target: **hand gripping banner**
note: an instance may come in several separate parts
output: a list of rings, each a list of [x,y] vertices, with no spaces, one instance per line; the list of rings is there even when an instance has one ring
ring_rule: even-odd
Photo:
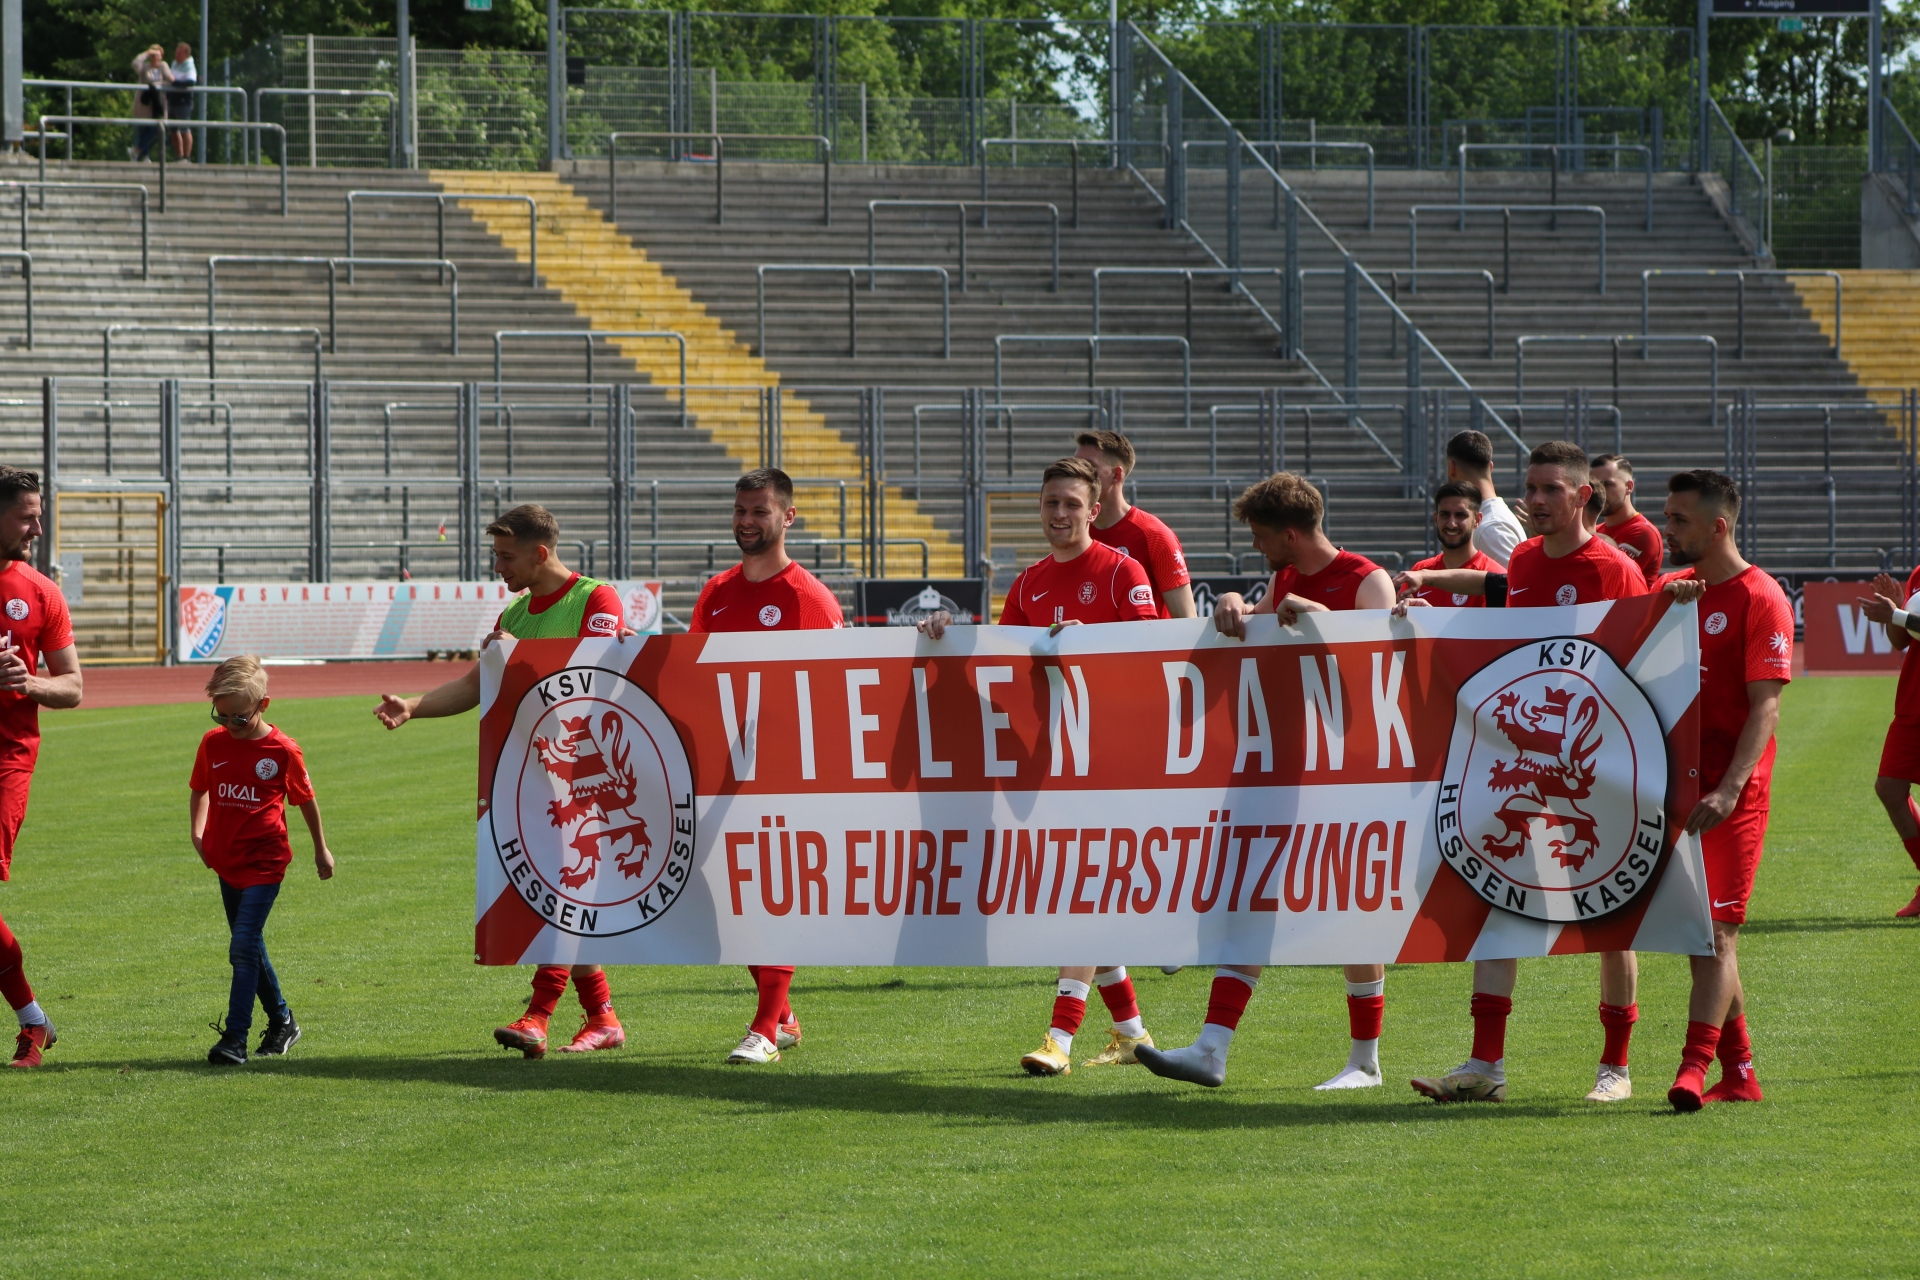
[[[1696,609],[1663,596],[1564,608],[1308,614],[1292,629],[1258,617],[1240,642],[1195,619],[1044,630],[962,626],[935,642],[903,628],[495,643],[482,656],[476,956],[479,963],[713,963],[981,965],[1432,962],[1627,949],[1710,954],[1708,902],[1697,841],[1680,833],[1698,794],[1698,654]]]

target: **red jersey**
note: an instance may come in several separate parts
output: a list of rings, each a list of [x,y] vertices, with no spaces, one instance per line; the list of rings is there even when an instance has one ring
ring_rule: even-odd
[[[1722,584],[1709,585],[1699,604],[1701,668],[1700,713],[1700,779],[1703,792],[1717,787],[1725,775],[1749,713],[1747,683],[1764,680],[1790,681],[1793,623],[1791,604],[1776,580],[1757,567],[1752,566]],[[1766,808],[1775,748],[1771,739],[1742,794],[1741,803]],[[1657,585],[1698,576],[1693,569],[1661,576]]]
[[[583,610],[578,635],[583,638],[596,636],[605,637],[616,636],[625,621],[624,606],[616,589],[609,583],[600,583],[589,594]],[[582,575],[576,572],[556,591],[544,596],[528,596],[527,613],[536,616],[542,614],[564,597]],[[496,621],[496,628],[505,619],[504,611]]]
[[[1357,592],[1363,580],[1379,569],[1378,565],[1358,554],[1340,550],[1325,568],[1311,576],[1302,576],[1292,567],[1276,571],[1270,584],[1269,595],[1276,603],[1288,593],[1335,610],[1351,610],[1357,608]]]
[[[1068,620],[1091,624],[1155,619],[1162,615],[1145,567],[1139,561],[1120,551],[1096,542],[1074,559],[1062,563],[1049,554],[1017,576],[1009,591],[999,619],[1000,625],[1047,626]]]
[[[840,603],[828,588],[796,562],[791,561],[780,572],[759,583],[749,582],[739,563],[708,581],[699,595],[688,630],[692,633],[786,630],[835,629],[844,625]]]
[[[1650,587],[1660,575],[1665,548],[1662,536],[1656,527],[1641,514],[1636,513],[1632,518],[1619,524],[1602,524],[1598,530],[1614,540],[1618,550],[1640,569]]]
[[[1130,556],[1146,569],[1149,582],[1160,601],[1157,617],[1171,617],[1164,603],[1166,593],[1189,583],[1190,578],[1178,538],[1164,522],[1133,505],[1124,517],[1107,529],[1095,527],[1090,530],[1094,541]]]
[[[1424,587],[1411,594],[1436,607],[1486,607],[1485,595],[1469,595],[1447,592],[1431,587]],[[1475,548],[1472,556],[1460,569],[1496,573],[1502,572],[1500,566],[1483,552]],[[1412,570],[1448,569],[1442,553],[1419,561],[1411,566]]]
[[[7,561],[0,565],[0,600],[5,616],[0,622],[0,639],[16,648],[30,672],[36,671],[42,655],[69,647],[75,642],[68,607],[57,585],[23,561]],[[33,769],[40,740],[38,705],[23,693],[0,691],[0,769]]]
[[[1906,648],[1896,693],[1894,723],[1920,724],[1920,640],[1911,640]],[[1920,588],[1920,568],[1916,568],[1907,580],[1899,607],[1906,608]]]
[[[190,789],[210,795],[210,808],[202,842],[202,860],[226,882],[240,888],[282,881],[291,858],[285,814],[287,804],[298,806],[315,798],[299,745],[271,725],[265,737],[249,740],[237,738],[222,727],[210,730],[201,741],[190,779]]]
[[[1534,537],[1516,547],[1509,561],[1507,607],[1540,607],[1600,602],[1647,594],[1650,584],[1635,564],[1600,538],[1591,538],[1578,550],[1556,560],[1546,555],[1541,537]],[[1525,601],[1517,598],[1522,594],[1529,596]]]

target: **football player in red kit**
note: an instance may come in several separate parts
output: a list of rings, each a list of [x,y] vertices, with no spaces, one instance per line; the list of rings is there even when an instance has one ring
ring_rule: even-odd
[[[1677,1111],[1695,1112],[1707,1101],[1756,1101],[1763,1097],[1753,1071],[1736,950],[1738,931],[1745,918],[1767,826],[1780,695],[1791,673],[1793,613],[1785,593],[1771,576],[1742,559],[1734,535],[1741,495],[1731,478],[1705,469],[1672,475],[1666,507],[1667,546],[1675,563],[1690,567],[1666,578],[1703,580],[1707,590],[1698,605],[1700,656],[1700,797],[1685,826],[1701,840],[1713,925],[1714,955],[1691,957],[1692,991],[1682,1064],[1668,1098]],[[1717,1054],[1722,1065],[1722,1081],[1708,1090],[1704,1075]]]
[[[843,626],[843,613],[834,593],[784,552],[784,536],[797,517],[791,478],[778,468],[761,468],[737,479],[731,530],[743,556],[740,563],[709,580],[700,592],[688,630],[692,633],[833,629]],[[779,1060],[783,1049],[798,1045],[804,1033],[788,1001],[795,966],[748,966],[757,991],[757,1009],[744,1037],[725,1061],[734,1064],[762,1064]]]
[[[1143,561],[1094,540],[1092,528],[1100,513],[1100,480],[1094,463],[1076,456],[1050,463],[1042,475],[1040,514],[1050,553],[1018,575],[1010,588],[999,619],[1000,625],[1046,627],[1052,635],[1069,626],[1154,620],[1160,610]],[[1051,1020],[1040,1047],[1022,1057],[1021,1067],[1037,1077],[1070,1074],[1072,1042],[1084,1017],[1088,995],[1096,984],[1114,1022],[1108,1046],[1083,1065],[1124,1065],[1136,1061],[1135,1052],[1154,1043],[1143,1025],[1133,984],[1123,966],[1061,966]],[[953,619],[943,610],[920,622],[919,629],[931,639],[940,640]]]
[[[1499,572],[1501,566],[1473,545],[1473,535],[1480,521],[1479,506],[1481,499],[1478,487],[1462,481],[1449,481],[1434,490],[1434,509],[1432,519],[1436,537],[1442,549],[1439,554],[1418,561],[1410,567],[1415,572],[1438,569],[1459,569]],[[1485,607],[1485,595],[1444,591],[1436,587],[1422,587],[1412,593],[1427,605],[1435,607]]]
[[[526,592],[504,610],[486,644],[502,634],[519,638],[624,637],[635,633],[624,624],[624,608],[614,587],[572,572],[558,557],[559,524],[551,512],[540,506],[526,503],[500,515],[485,531],[493,539],[494,569],[511,591]],[[531,1059],[545,1056],[549,1022],[571,976],[586,1019],[564,1052],[586,1052],[619,1047],[626,1038],[613,1007],[605,971],[598,965],[543,965],[536,967],[528,1009],[519,1019],[494,1031],[496,1042]],[[452,716],[478,707],[480,699],[479,667],[477,663],[463,676],[413,699],[385,694],[375,716],[391,731],[412,719]]]
[[[1634,507],[1635,482],[1631,462],[1620,454],[1605,454],[1593,459],[1590,467],[1591,483],[1602,498],[1601,522],[1597,531],[1612,540],[1619,550],[1640,569],[1650,585],[1660,578],[1664,547],[1660,531]]]
[[[1535,536],[1515,547],[1507,568],[1506,607],[1561,606],[1620,599],[1647,593],[1648,583],[1636,565],[1586,527],[1581,517],[1592,496],[1588,459],[1579,446],[1564,441],[1545,443],[1531,452],[1526,484],[1526,508]],[[1471,1009],[1474,1022],[1473,1048],[1467,1061],[1445,1076],[1412,1079],[1412,1088],[1438,1101],[1503,1101],[1505,1096],[1504,1037],[1517,975],[1517,960],[1475,960]],[[1636,1015],[1637,960],[1632,952],[1602,952],[1600,1017],[1606,1038],[1590,1101],[1617,1101],[1631,1096],[1627,1052]],[[1413,585],[1423,585],[1420,579],[1405,575]]]
[[[1133,444],[1125,437],[1112,431],[1084,431],[1077,436],[1075,456],[1092,464],[1099,480],[1098,511],[1090,533],[1094,541],[1129,555],[1143,567],[1157,596],[1160,618],[1191,618],[1196,612],[1188,571],[1179,539],[1165,523],[1126,500],[1124,486],[1133,473],[1137,459]]]
[[[1251,606],[1237,593],[1225,593],[1216,604],[1214,623],[1220,634],[1245,639],[1245,617],[1278,612],[1284,625],[1292,625],[1301,612],[1391,608],[1395,599],[1390,575],[1364,557],[1335,547],[1322,531],[1324,503],[1317,489],[1302,476],[1282,471],[1248,488],[1235,502],[1234,516],[1249,527],[1253,543],[1274,572],[1261,602]],[[1192,1045],[1165,1051],[1142,1046],[1136,1057],[1155,1074],[1216,1088],[1224,1081],[1228,1047],[1264,966],[1226,965],[1216,969],[1203,1031]],[[1344,965],[1350,1024],[1350,1053],[1344,1068],[1315,1088],[1326,1090],[1373,1087],[1382,1083],[1377,1051],[1384,1013],[1384,965]]]
[[[1920,634],[1920,568],[1916,568],[1902,588],[1892,576],[1882,573],[1873,580],[1873,596],[1857,598],[1867,619],[1884,626],[1893,648],[1906,651],[1897,686],[1893,720],[1887,732],[1874,789],[1915,867],[1920,869],[1920,813],[1911,796],[1911,785],[1920,781],[1920,646],[1912,643]],[[1893,914],[1899,919],[1920,918],[1920,888],[1910,902]]]
[[[42,536],[42,501],[37,473],[0,465],[0,594],[6,617],[0,625],[0,882],[10,878],[10,865],[25,814],[40,740],[38,708],[69,708],[80,705],[82,678],[67,607],[58,586],[27,564],[35,541]],[[21,946],[4,921],[0,919],[0,991],[17,1015],[20,1028],[10,1067],[31,1068],[41,1064],[43,1051],[57,1041],[55,1030],[35,998],[24,972]],[[48,675],[37,674],[43,659]]]

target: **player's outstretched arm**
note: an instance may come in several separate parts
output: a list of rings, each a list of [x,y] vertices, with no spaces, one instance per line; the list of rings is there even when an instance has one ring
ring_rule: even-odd
[[[334,875],[335,861],[325,840],[321,815],[317,800],[310,800],[298,806],[313,841],[317,876],[322,880],[330,879]]]
[[[1482,596],[1486,594],[1487,571],[1481,570],[1454,569],[1403,570],[1394,579],[1396,586],[1403,592],[1430,588],[1453,594]]]
[[[1748,681],[1749,713],[1735,746],[1733,757],[1721,782],[1713,791],[1701,797],[1686,823],[1686,831],[1694,835],[1712,829],[1732,813],[1747,782],[1777,728],[1780,696],[1785,682],[1780,680]]]
[[[461,714],[478,706],[480,699],[479,669],[477,664],[464,675],[422,695],[410,699],[386,693],[375,711],[376,716],[387,729],[395,729],[413,718],[439,718]]]
[[[72,645],[44,654],[49,674],[43,677],[28,668],[18,649],[10,644],[0,649],[0,688],[23,694],[36,703],[51,709],[66,709],[79,706],[82,698],[82,677],[76,647]]]

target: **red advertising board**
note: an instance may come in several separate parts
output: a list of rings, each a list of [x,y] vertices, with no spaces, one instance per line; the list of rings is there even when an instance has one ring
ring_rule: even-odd
[[[1892,647],[1884,627],[1867,620],[1857,600],[1872,593],[1869,582],[1808,582],[1804,583],[1802,607],[1804,628],[1803,653],[1807,673],[1873,674],[1898,672],[1904,655]]]

